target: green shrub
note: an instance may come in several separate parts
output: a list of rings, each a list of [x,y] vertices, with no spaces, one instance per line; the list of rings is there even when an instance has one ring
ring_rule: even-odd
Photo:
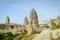
[[[39,34],[40,32],[34,30],[30,33],[33,34]]]
[[[6,33],[0,33],[0,40],[12,40],[18,36],[20,34],[16,34],[14,35],[10,32]]]
[[[22,35],[26,35],[28,32],[25,30],[21,32]]]
[[[58,28],[60,28],[60,24],[59,24],[55,26]]]

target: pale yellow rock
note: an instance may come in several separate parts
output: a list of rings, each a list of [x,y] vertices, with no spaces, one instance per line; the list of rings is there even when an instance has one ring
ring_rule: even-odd
[[[41,33],[34,38],[32,39],[35,40],[53,40],[51,39],[56,40],[60,40],[60,29],[50,30],[52,29],[48,29],[41,32]]]
[[[57,16],[56,19],[56,23],[57,25],[60,24],[60,16]]]

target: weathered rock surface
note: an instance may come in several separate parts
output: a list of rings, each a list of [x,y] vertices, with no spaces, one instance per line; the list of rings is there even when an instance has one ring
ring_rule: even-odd
[[[35,40],[60,40],[60,27],[59,29],[55,29],[55,30],[48,29],[43,31],[38,35],[34,38],[32,39]]]

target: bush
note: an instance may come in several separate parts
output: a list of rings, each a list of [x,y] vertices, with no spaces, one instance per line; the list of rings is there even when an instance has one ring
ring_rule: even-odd
[[[60,24],[59,24],[55,26],[58,28],[60,28]]]
[[[22,35],[26,35],[28,32],[25,30],[21,32]]]
[[[0,33],[0,40],[12,40],[19,35],[17,34],[14,35],[10,32],[6,33]]]
[[[39,34],[40,32],[33,30],[31,34]]]

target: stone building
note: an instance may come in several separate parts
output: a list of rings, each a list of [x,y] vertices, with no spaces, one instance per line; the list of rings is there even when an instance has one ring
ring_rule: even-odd
[[[36,12],[34,8],[33,8],[30,13],[30,24],[32,25],[32,29],[36,30],[36,32],[39,26],[38,21],[38,17]]]
[[[36,12],[34,8],[33,8],[30,13],[29,19],[29,21],[27,17],[24,17],[24,23],[22,25],[13,23],[10,23],[10,19],[7,15],[6,20],[6,22],[2,24],[0,24],[0,28],[2,31],[0,32],[7,32],[18,33],[18,31],[22,31],[20,30],[24,31],[22,30],[27,30],[29,35],[33,30],[37,31],[41,30],[40,29],[38,21],[38,17]]]
[[[32,32],[33,30],[38,31],[39,31],[40,28],[38,22],[38,17],[36,12],[34,8],[33,8],[30,13],[29,22],[27,17],[24,18],[24,25],[26,29],[28,32],[28,34]]]
[[[18,33],[18,31],[22,30],[22,26],[21,28],[22,25],[13,23],[10,23],[10,19],[7,15],[6,20],[6,22],[4,23],[0,23],[0,32],[3,33],[12,32],[13,34]]]
[[[5,23],[0,23],[0,32],[3,32],[6,33],[6,32],[12,32],[14,35],[15,33],[22,33],[20,31],[24,31],[24,30],[28,31],[28,34],[30,34],[34,30],[39,32],[39,31],[42,31],[42,28],[44,31],[45,29],[49,28],[49,25],[50,27],[53,25],[53,21],[50,19],[49,23],[47,21],[46,22],[44,22],[44,24],[43,23],[40,24],[38,23],[38,16],[36,10],[33,8],[30,13],[30,15],[29,18],[26,17],[24,17],[24,21],[22,25],[19,24],[15,24],[15,23],[10,23],[10,18],[8,16],[6,17],[6,22]],[[58,17],[56,18],[56,22],[58,24],[60,23],[60,18]],[[30,19],[28,20],[28,19]],[[50,24],[50,25],[49,24]]]

